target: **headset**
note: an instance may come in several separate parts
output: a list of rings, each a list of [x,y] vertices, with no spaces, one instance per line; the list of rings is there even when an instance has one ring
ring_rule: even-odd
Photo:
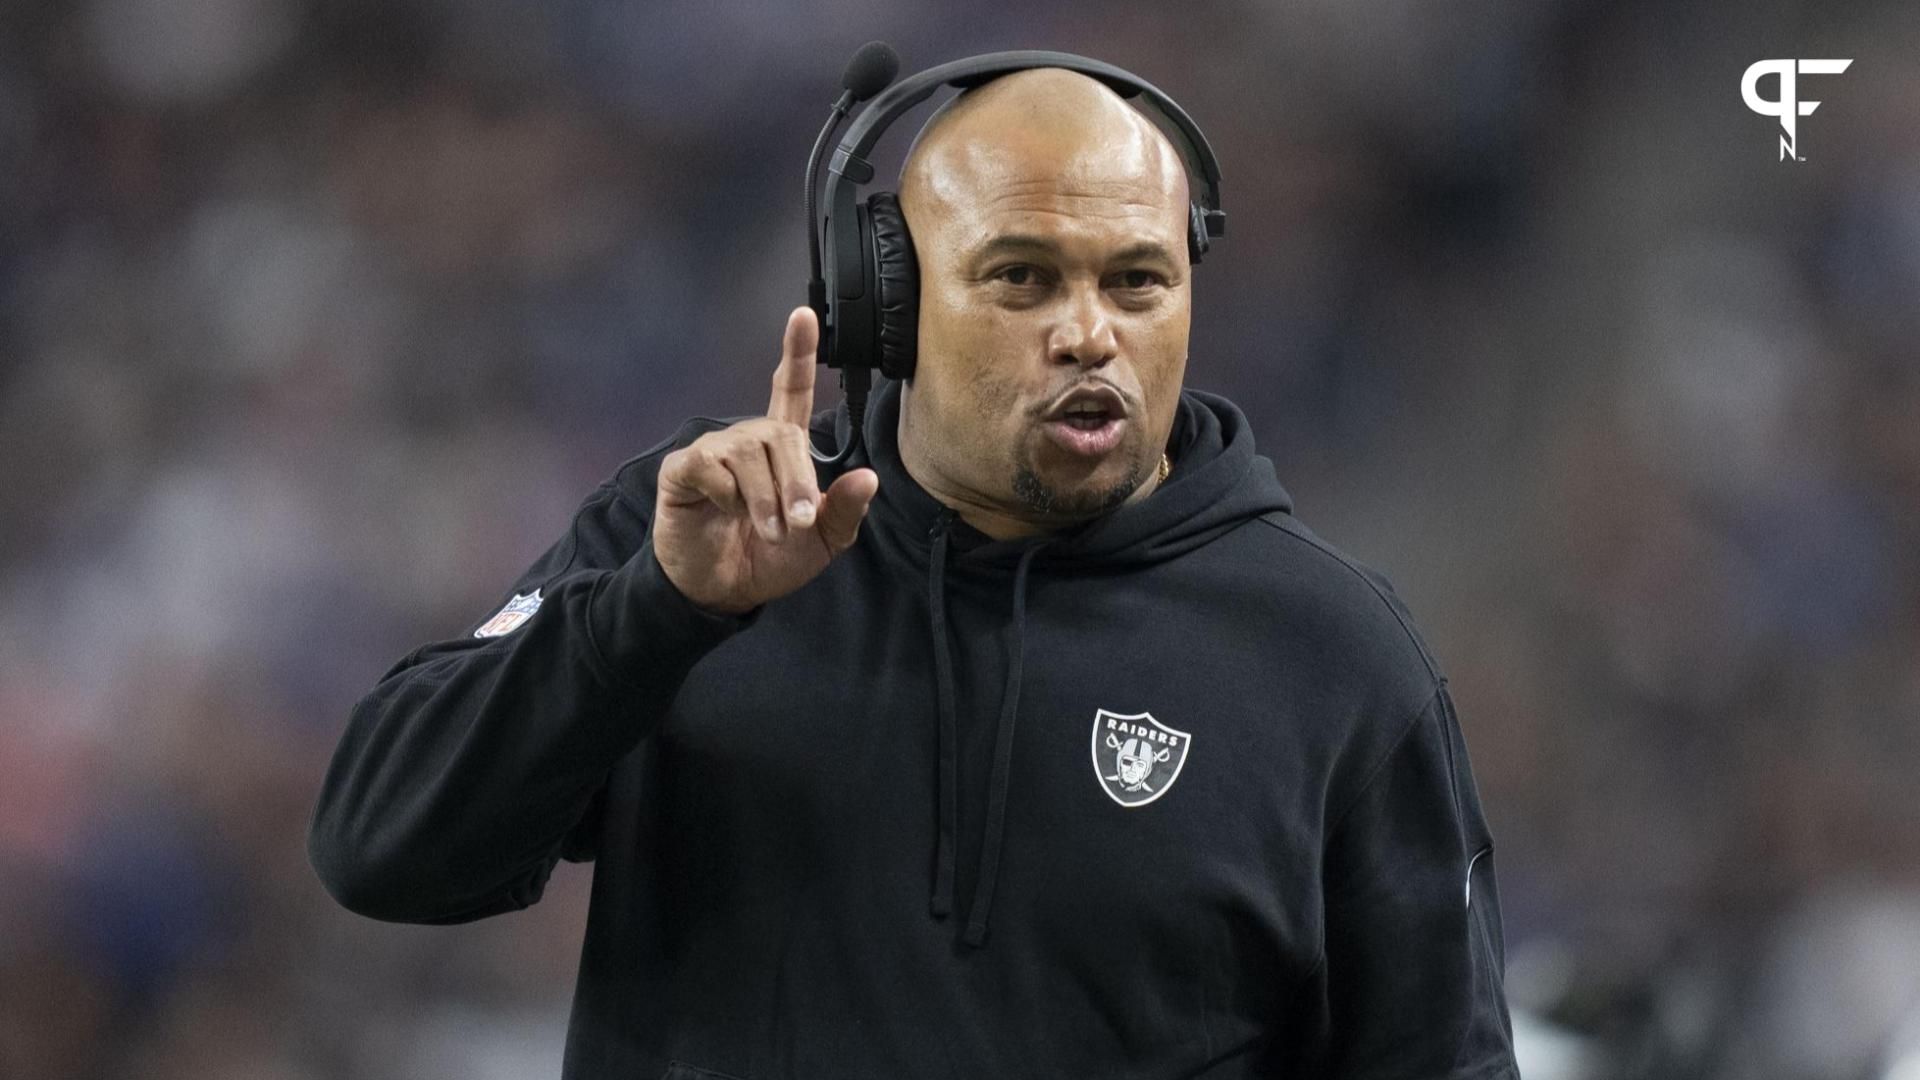
[[[839,370],[852,424],[845,445],[833,456],[812,450],[817,463],[841,464],[861,445],[866,396],[873,370],[895,380],[911,379],[916,365],[919,286],[917,256],[895,192],[875,191],[860,201],[857,188],[873,180],[874,170],[867,158],[890,123],[946,85],[967,90],[1009,73],[1036,68],[1061,68],[1093,77],[1126,99],[1140,98],[1174,128],[1190,177],[1199,179],[1200,197],[1189,204],[1188,252],[1191,263],[1198,264],[1212,240],[1225,234],[1218,162],[1200,129],[1176,102],[1146,81],[1116,66],[1075,54],[1034,49],[981,54],[933,67],[888,87],[899,67],[896,53],[884,43],[870,42],[855,53],[842,78],[843,91],[816,141],[808,165],[806,196],[811,267],[808,296],[821,328],[816,360]],[[824,218],[816,214],[815,187],[822,150],[852,103],[869,100],[833,153],[827,172]]]

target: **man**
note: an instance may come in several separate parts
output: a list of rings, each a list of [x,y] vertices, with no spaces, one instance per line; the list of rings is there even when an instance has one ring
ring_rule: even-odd
[[[318,873],[343,905],[379,919],[453,923],[531,905],[559,857],[598,860],[564,1067],[567,1077],[1513,1077],[1490,842],[1445,681],[1387,584],[1307,531],[1231,402],[1183,387],[1190,317],[1186,175],[1161,133],[1100,83],[1062,70],[1029,70],[976,87],[936,117],[908,155],[900,196],[921,265],[919,361],[914,379],[877,388],[865,429],[873,467],[816,474],[806,430],[826,440],[845,410],[812,415],[817,327],[806,307],[789,317],[766,417],[693,423],[618,469],[473,635],[427,645],[397,664],[356,708],[319,799],[309,846]]]

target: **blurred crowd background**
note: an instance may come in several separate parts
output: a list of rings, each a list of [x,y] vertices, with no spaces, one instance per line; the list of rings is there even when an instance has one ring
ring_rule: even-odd
[[[803,164],[850,50],[871,37],[895,43],[908,71],[993,48],[1052,47],[1121,63],[1177,97],[1222,157],[1231,230],[1197,274],[1190,383],[1238,401],[1310,526],[1396,581],[1451,675],[1497,840],[1516,1024],[1529,1080],[1917,1080],[1920,1062],[1920,8],[1911,3],[1328,0],[1181,4],[522,0],[7,0],[0,4],[0,1078],[253,1080],[523,1078],[557,1075],[591,867],[563,864],[539,906],[462,928],[387,927],[335,908],[306,865],[303,834],[318,780],[350,706],[404,652],[480,618],[601,478],[689,416],[759,412],[786,311],[804,298]],[[1746,65],[1770,57],[1852,57],[1845,75],[1803,78],[1797,161],[1779,161],[1779,125],[1741,102]],[[886,141],[896,163],[914,123]]]

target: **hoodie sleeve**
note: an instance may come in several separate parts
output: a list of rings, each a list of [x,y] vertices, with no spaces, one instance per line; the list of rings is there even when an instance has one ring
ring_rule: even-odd
[[[509,595],[522,611],[537,592],[533,614],[501,634],[491,612],[459,637],[427,644],[400,661],[356,704],[323,781],[308,836],[309,859],[332,897],[352,911],[388,921],[451,923],[523,908],[537,901],[558,858],[592,858],[597,798],[613,766],[659,724],[691,667],[720,642],[752,623],[759,611],[732,617],[704,611],[683,596],[660,569],[649,534],[652,481],[664,443],[628,464],[580,506],[568,531],[513,584]]]
[[[1517,1078],[1503,984],[1504,951],[1491,845],[1450,694],[1443,682],[1329,833],[1325,885],[1324,1029],[1329,1038],[1327,1075],[1345,1079],[1422,1077],[1479,1080]]]

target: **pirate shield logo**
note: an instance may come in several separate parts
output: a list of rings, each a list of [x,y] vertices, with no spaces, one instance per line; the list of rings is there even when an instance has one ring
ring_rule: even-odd
[[[1147,713],[1121,714],[1098,708],[1094,721],[1091,748],[1095,774],[1104,791],[1115,801],[1125,807],[1137,807],[1151,802],[1167,792],[1179,775],[1190,750],[1190,734],[1167,727]]]

